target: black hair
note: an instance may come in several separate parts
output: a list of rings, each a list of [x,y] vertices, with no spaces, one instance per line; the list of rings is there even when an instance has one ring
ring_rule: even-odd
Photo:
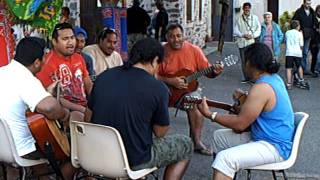
[[[250,2],[246,2],[243,4],[243,8],[247,6],[250,8],[251,8],[251,3]]]
[[[105,28],[99,33],[98,38],[98,44],[101,40],[102,41],[106,38],[108,34],[115,34],[117,37],[117,34],[115,30],[115,29],[108,27]]]
[[[42,60],[43,54],[44,56],[44,50],[46,46],[46,44],[45,40],[37,37],[27,37],[20,40],[16,48],[15,56],[14,59],[25,66],[29,66],[34,63],[36,59],[38,59]]]
[[[297,20],[292,20],[290,25],[291,29],[296,29],[300,24],[301,23]]]
[[[183,34],[184,30],[183,28],[180,24],[176,23],[172,23],[174,24],[169,24],[166,29],[167,34],[168,33],[173,30],[177,28],[179,28]]]
[[[69,7],[65,7],[67,6],[61,8],[61,12],[65,12],[66,14],[63,15],[68,15],[69,16],[70,15],[70,11]]]
[[[52,39],[56,39],[57,40],[59,35],[58,32],[58,30],[69,29],[71,29],[73,32],[74,30],[71,24],[65,22],[63,23],[59,23],[55,25],[52,35]]]
[[[133,6],[140,6],[140,0],[133,0]]]
[[[163,8],[164,8],[164,4],[162,0],[157,0],[155,4],[156,6],[159,10]]]
[[[315,11],[316,12],[320,9],[320,5],[317,5]],[[317,14],[317,16],[318,16],[318,15]]]
[[[280,67],[280,64],[275,60],[271,51],[269,47],[266,45],[262,43],[255,43],[247,47],[244,53],[245,61],[246,63],[249,62],[251,66],[257,69],[258,70],[272,74],[277,73]]]
[[[156,40],[152,38],[145,38],[136,42],[133,46],[130,52],[128,61],[127,62],[125,66],[125,68],[129,68],[133,65],[139,63],[145,64],[148,63],[152,63],[155,57],[158,57],[158,63],[160,63],[163,61],[164,55],[164,49],[162,45]]]

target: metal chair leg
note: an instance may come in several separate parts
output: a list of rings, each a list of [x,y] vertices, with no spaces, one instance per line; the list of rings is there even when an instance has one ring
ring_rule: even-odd
[[[2,172],[4,179],[5,180],[7,180],[7,172],[6,167],[2,162],[1,164]]]
[[[277,180],[276,174],[274,170],[272,170],[273,178],[275,180]]]
[[[281,170],[280,172],[282,172],[284,179],[284,180],[288,180],[287,176],[286,175],[285,170]]]
[[[237,178],[237,171],[234,176],[233,180],[236,180]]]
[[[20,167],[19,170],[19,175],[21,180],[25,180],[26,178],[26,171],[25,167]]]
[[[249,169],[247,169],[247,180],[250,180],[251,178],[251,170]]]

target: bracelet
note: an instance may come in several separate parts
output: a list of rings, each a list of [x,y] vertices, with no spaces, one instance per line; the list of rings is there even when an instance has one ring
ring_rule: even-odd
[[[213,123],[216,117],[217,113],[217,112],[213,112],[210,117],[210,118]]]

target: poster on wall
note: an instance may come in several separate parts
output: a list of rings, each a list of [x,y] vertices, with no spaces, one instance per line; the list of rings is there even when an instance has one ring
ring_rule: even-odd
[[[115,30],[118,36],[118,42],[116,47],[116,51],[119,52],[123,60],[127,60],[128,56],[127,39],[127,24],[126,26],[127,17],[126,8],[110,7],[106,7],[102,8],[102,23],[104,28],[111,28]]]
[[[9,22],[8,15],[6,11],[6,8],[2,5],[0,5],[0,58],[0,67],[8,64],[13,57],[15,45],[15,43],[12,30],[11,27],[11,23]]]

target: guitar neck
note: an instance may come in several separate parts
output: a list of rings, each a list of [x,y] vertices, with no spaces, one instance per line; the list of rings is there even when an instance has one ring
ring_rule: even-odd
[[[217,108],[222,109],[224,110],[233,112],[233,107],[232,105],[217,101],[207,100],[207,102],[208,106]],[[202,102],[201,98],[200,100],[196,100],[195,103],[200,104]]]
[[[232,111],[233,107],[232,105],[216,101],[207,100],[207,104],[211,107],[213,107],[221,109],[228,111]]]
[[[204,69],[196,72],[186,78],[186,79],[188,83],[199,78],[200,77],[210,73],[214,70],[213,66],[211,66],[209,67]]]

